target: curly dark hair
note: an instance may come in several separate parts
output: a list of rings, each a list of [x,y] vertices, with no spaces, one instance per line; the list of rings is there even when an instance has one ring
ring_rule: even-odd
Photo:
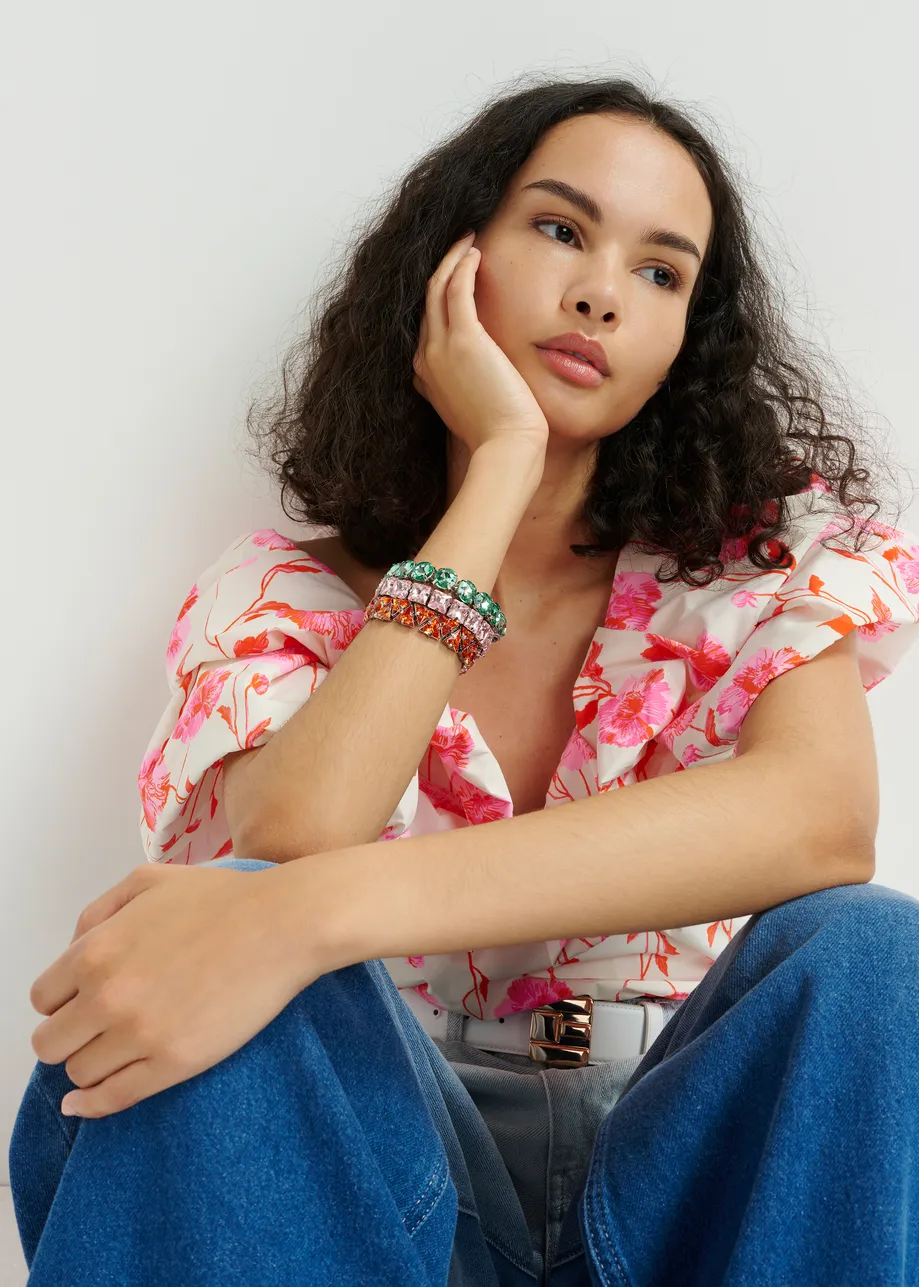
[[[283,362],[283,394],[261,409],[250,407],[247,422],[280,485],[283,512],[317,527],[335,529],[348,552],[367,567],[380,567],[414,556],[443,515],[446,504],[448,428],[413,385],[413,364],[429,278],[449,247],[467,230],[480,230],[497,210],[508,184],[548,129],[578,113],[626,113],[664,131],[691,155],[705,183],[714,213],[710,243],[689,303],[685,340],[665,383],[624,427],[599,440],[582,518],[596,543],[570,547],[585,558],[620,548],[630,541],[675,560],[675,570],[656,579],[705,586],[724,574],[721,554],[742,551],[761,570],[787,566],[787,497],[813,487],[829,495],[836,514],[848,511],[861,538],[875,531],[879,501],[856,490],[871,478],[850,438],[830,428],[852,428],[859,418],[848,394],[830,393],[810,344],[791,333],[779,284],[770,278],[729,165],[688,116],[628,79],[568,80],[531,75],[524,87],[496,95],[467,124],[415,163],[325,287],[311,300],[311,325]],[[854,512],[869,504],[875,508],[867,519]]]

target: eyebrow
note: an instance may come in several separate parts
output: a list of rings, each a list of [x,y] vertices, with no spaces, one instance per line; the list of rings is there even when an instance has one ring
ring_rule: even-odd
[[[520,191],[524,192],[534,189],[544,190],[568,202],[576,207],[598,227],[604,226],[603,212],[598,202],[586,192],[561,180],[546,178],[525,185]],[[701,255],[695,243],[689,238],[675,231],[649,225],[640,232],[639,237],[640,244],[648,244],[666,247],[694,256],[701,264]]]

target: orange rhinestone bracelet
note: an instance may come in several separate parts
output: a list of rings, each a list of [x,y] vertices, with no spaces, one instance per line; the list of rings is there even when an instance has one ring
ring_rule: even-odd
[[[444,643],[456,653],[462,664],[461,674],[466,672],[484,651],[471,631],[466,627],[442,613],[403,598],[377,594],[365,610],[365,620],[374,619],[394,622],[418,629],[421,633]]]

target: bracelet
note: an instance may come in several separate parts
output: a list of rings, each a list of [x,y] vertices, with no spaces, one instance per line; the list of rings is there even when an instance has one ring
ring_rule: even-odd
[[[365,610],[364,619],[390,620],[415,628],[449,646],[460,658],[463,674],[480,658],[491,644],[506,634],[506,618],[499,606],[491,597],[477,590],[472,582],[459,580],[455,572],[448,568],[435,569],[431,563],[408,560],[395,564],[381,580],[371,601]]]
[[[365,621],[372,619],[391,621],[414,628],[425,634],[446,644],[457,656],[461,663],[461,674],[465,673],[485,651],[469,628],[455,620],[448,620],[445,615],[424,605],[399,597],[376,595],[366,609],[364,616]]]
[[[506,633],[506,618],[497,602],[484,592],[479,592],[471,581],[458,579],[456,572],[450,568],[435,569],[431,563],[406,560],[391,567],[385,579],[393,578],[423,585],[430,584],[434,590],[443,592],[440,597],[448,603],[451,595],[467,606],[473,608],[492,626],[495,633],[502,636]],[[438,601],[430,604],[438,611],[445,611]]]

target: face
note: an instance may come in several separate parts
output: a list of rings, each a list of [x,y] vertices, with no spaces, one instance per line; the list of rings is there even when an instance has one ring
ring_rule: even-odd
[[[582,443],[602,438],[627,424],[664,381],[684,339],[690,295],[701,265],[690,248],[648,243],[648,228],[664,229],[693,244],[704,258],[713,217],[705,185],[689,155],[668,135],[629,117],[593,114],[568,119],[548,132],[512,181],[499,210],[474,239],[482,255],[476,275],[475,298],[478,319],[528,383],[554,435]],[[586,387],[554,369],[538,346],[566,332],[578,332],[602,345],[610,374]],[[598,222],[568,197],[526,185],[553,179],[585,192],[597,206]]]

